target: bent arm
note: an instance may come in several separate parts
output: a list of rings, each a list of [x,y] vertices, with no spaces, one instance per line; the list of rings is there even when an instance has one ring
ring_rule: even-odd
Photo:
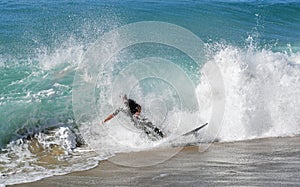
[[[141,107],[140,105],[137,107],[138,111],[133,115],[139,116],[141,112]]]

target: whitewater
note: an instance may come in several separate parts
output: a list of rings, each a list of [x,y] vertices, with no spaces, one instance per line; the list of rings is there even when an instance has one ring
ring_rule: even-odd
[[[97,166],[99,161],[114,158],[115,154],[166,148],[171,153],[166,158],[172,157],[180,151],[182,145],[191,144],[195,145],[245,141],[267,138],[276,138],[297,137],[300,133],[300,69],[299,35],[300,22],[296,19],[299,15],[300,5],[295,1],[231,2],[208,1],[202,2],[128,2],[100,2],[72,3],[67,1],[58,3],[51,2],[39,4],[23,1],[19,3],[1,1],[0,58],[1,83],[0,87],[0,185],[7,185],[28,182],[55,175],[60,175],[89,169]],[[84,81],[93,83],[93,102],[97,108],[86,109],[83,113],[95,109],[96,114],[86,116],[82,115],[84,123],[79,123],[77,118],[81,110],[74,110],[74,94],[85,96],[86,90],[76,90],[74,79],[84,67],[85,62],[95,61],[99,56],[97,44],[105,33],[129,24],[136,23],[142,21],[157,21],[180,26],[203,40],[203,48],[199,52],[205,56],[200,63],[196,63],[185,53],[166,45],[146,43],[128,47],[114,55],[109,53],[111,49],[120,45],[122,41],[117,34],[108,39],[114,42],[103,51],[114,57],[109,59],[99,75],[91,77],[84,73]],[[141,132],[134,128],[128,119],[123,115],[103,126],[99,125],[102,119],[120,105],[119,94],[125,91],[143,106],[143,114],[165,131],[169,139],[156,142],[151,141]],[[181,139],[176,137],[206,122],[211,123],[196,135]],[[222,85],[212,85],[208,80],[217,78],[216,67],[221,74]],[[134,83],[129,91],[123,83],[124,78]],[[215,110],[220,111],[217,122],[211,119]],[[110,92],[110,86],[119,92]],[[186,38],[177,35],[178,40]],[[168,142],[175,137],[176,141]],[[153,75],[153,71],[160,72]]]

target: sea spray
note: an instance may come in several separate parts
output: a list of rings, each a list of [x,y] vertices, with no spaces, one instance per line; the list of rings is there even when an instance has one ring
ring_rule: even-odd
[[[102,1],[96,2],[84,1],[75,3],[67,1],[60,2],[52,1],[38,2],[30,1],[22,2],[6,1],[0,3],[0,125],[0,146],[3,150],[0,156],[1,160],[1,183],[10,184],[36,180],[48,176],[89,168],[98,162],[82,147],[73,147],[75,141],[73,138],[66,140],[57,137],[71,137],[67,128],[75,126],[72,103],[73,78],[78,65],[84,60],[85,50],[106,32],[123,25],[140,21],[162,21],[178,25],[189,30],[206,42],[208,48],[214,48],[213,52],[208,54],[209,62],[218,64],[225,82],[226,92],[226,105],[222,124],[207,126],[197,137],[192,136],[175,144],[209,141],[236,141],[256,138],[299,135],[299,49],[300,28],[299,20],[300,14],[299,3],[293,0],[279,1],[184,1],[147,2],[139,1]],[[211,116],[211,89],[204,76],[194,76],[199,67],[191,66],[185,58],[179,58],[175,50],[166,51],[162,48],[150,49],[142,46],[133,51],[131,60],[160,55],[180,65],[198,82],[196,92],[199,109],[198,113],[183,114],[190,119],[189,124],[179,124],[175,123],[180,117],[180,111],[174,110],[162,124],[163,129],[171,136],[175,136],[195,125],[196,116],[201,116],[199,122],[207,122]],[[99,131],[101,119],[93,119],[97,127],[88,129],[94,133],[90,140],[100,140],[105,145],[102,160],[117,152],[130,152],[138,147],[150,148],[157,145],[148,141],[141,132],[110,123],[103,131]],[[155,111],[146,115],[158,123],[163,111]],[[42,157],[51,158],[57,165],[50,162],[35,163]],[[66,159],[74,159],[74,162],[61,166],[60,162]],[[120,58],[121,63],[126,64],[126,59]],[[207,139],[203,139],[201,133],[205,133]],[[76,156],[76,151],[84,153]],[[138,97],[140,102],[148,104]],[[115,66],[120,69],[125,66]],[[106,84],[112,84],[111,79]],[[54,151],[44,152],[48,149]]]
[[[300,57],[300,53],[275,52],[265,49],[257,50],[251,46],[245,49],[229,45],[225,45],[215,44],[221,48],[212,56],[211,61],[217,64],[222,73],[225,86],[226,105],[220,132],[218,132],[212,127],[207,128],[208,133],[214,134],[218,133],[217,137],[221,141],[237,141],[256,138],[286,136],[291,136],[299,134],[300,117],[299,116],[300,92],[300,67],[299,63]],[[209,86],[203,81],[198,87],[198,97],[202,107],[201,112],[202,116],[208,120],[210,116],[205,114],[210,108],[210,102],[209,97],[202,97],[210,94]]]

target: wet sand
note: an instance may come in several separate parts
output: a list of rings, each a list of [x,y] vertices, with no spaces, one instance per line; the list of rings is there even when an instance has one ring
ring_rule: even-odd
[[[75,187],[87,186],[85,187],[100,186],[300,186],[300,137],[293,137],[291,138],[272,138],[230,143],[214,143],[204,152],[199,151],[199,147],[195,146],[186,147],[173,157],[165,162],[153,166],[143,167],[129,167],[119,166],[109,161],[102,161],[96,168],[86,171],[70,173],[66,175],[49,177],[36,182],[12,185],[16,187]]]

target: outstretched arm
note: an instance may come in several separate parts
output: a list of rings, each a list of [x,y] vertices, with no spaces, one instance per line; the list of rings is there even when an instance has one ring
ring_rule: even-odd
[[[103,122],[104,123],[108,121],[114,117],[114,116],[115,115],[111,114],[105,118]]]
[[[103,122],[101,123],[103,124],[108,121],[110,120],[119,113],[122,109],[123,108],[120,108],[116,109],[116,111],[105,118]]]

